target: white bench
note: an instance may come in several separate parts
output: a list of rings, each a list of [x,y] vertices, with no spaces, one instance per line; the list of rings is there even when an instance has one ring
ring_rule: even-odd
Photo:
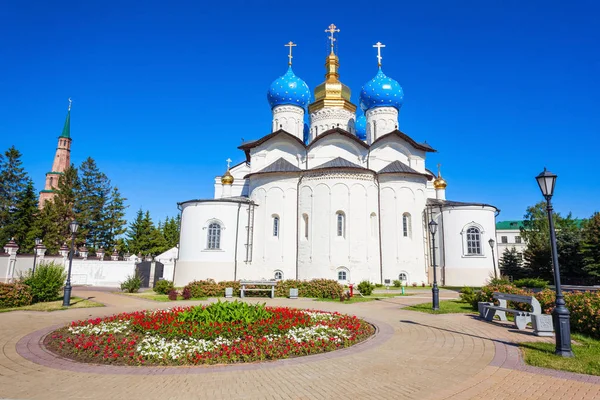
[[[498,316],[501,321],[507,321],[506,313],[510,313],[514,315],[515,326],[520,330],[525,330],[528,323],[532,323],[535,335],[542,336],[551,336],[553,329],[552,318],[550,315],[542,314],[541,306],[535,297],[510,294],[495,292],[492,297],[498,301],[499,305],[489,302],[478,302],[479,316],[487,321],[493,321],[494,317]],[[525,303],[531,305],[532,311],[525,311],[507,308],[507,301],[519,303]]]
[[[240,281],[240,297],[243,298],[245,297],[245,292],[250,291],[270,291],[270,298],[275,298],[275,287],[277,283],[276,281]],[[261,286],[263,287],[248,288],[246,286]]]

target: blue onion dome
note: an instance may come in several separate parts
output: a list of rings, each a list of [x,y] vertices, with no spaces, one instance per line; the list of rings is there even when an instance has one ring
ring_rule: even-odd
[[[395,80],[385,75],[380,67],[375,77],[364,85],[360,94],[360,106],[363,111],[377,107],[394,107],[399,111],[403,103],[403,99],[404,95],[403,90],[399,83]]]
[[[366,140],[367,130],[367,123],[366,116],[364,115],[359,115],[361,116],[357,117],[355,125],[356,135],[360,140]]]
[[[267,97],[271,108],[281,105],[296,105],[304,108],[310,101],[311,95],[309,87],[303,80],[296,76],[290,66],[285,74],[277,79],[271,84],[267,94]]]

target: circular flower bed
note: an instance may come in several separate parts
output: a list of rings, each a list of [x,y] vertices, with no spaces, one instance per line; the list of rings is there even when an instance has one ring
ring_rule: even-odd
[[[249,304],[235,301],[219,303],[203,306],[125,313],[103,318],[77,321],[46,336],[44,343],[47,348],[62,356],[82,362],[128,365],[187,365],[250,362],[288,358],[330,351],[356,344],[374,334],[374,328],[364,321],[352,316],[328,312]]]

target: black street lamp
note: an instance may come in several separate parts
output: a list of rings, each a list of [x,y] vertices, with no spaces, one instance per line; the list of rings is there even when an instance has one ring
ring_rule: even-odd
[[[494,272],[494,276],[496,279],[498,278],[496,266],[494,250],[495,241],[491,238],[490,238],[488,242],[491,248],[493,263]]]
[[[72,238],[70,254],[68,272],[67,279],[64,290],[63,306],[66,307],[70,306],[71,290],[72,292],[71,281],[71,274],[72,264],[74,253],[75,235],[79,227],[78,223],[74,220],[72,220],[69,225],[69,228],[72,235]]]
[[[558,260],[556,238],[553,219],[553,208],[551,202],[556,181],[557,175],[551,173],[544,168],[545,170],[536,177],[537,182],[547,203],[547,209],[549,224],[551,248],[552,260],[554,268],[554,276],[556,291],[556,298],[555,307],[552,313],[554,325],[556,341],[556,345],[555,354],[565,357],[574,357],[571,347],[570,316],[561,290],[560,273]]]
[[[38,248],[42,241],[41,239],[37,238],[35,240],[34,253],[34,257],[32,270],[32,274],[36,273],[35,272],[36,267],[36,263]]]
[[[433,276],[432,299],[432,310],[439,310],[439,291],[437,283],[436,267],[435,250],[435,234],[437,230],[437,223],[433,220],[431,220],[428,225],[429,225],[429,229],[432,236],[432,258]]]

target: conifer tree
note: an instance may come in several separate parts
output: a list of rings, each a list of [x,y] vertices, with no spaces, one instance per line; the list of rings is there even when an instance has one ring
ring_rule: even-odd
[[[22,165],[21,157],[22,155],[13,145],[1,155],[0,153],[0,245],[4,244],[15,234],[14,213],[19,199],[23,194],[26,189],[28,180],[27,175]]]
[[[125,210],[127,207],[125,204],[126,198],[122,197],[118,188],[114,187],[111,192],[109,199],[103,211],[103,218],[101,241],[102,244],[106,249],[111,250],[117,245],[117,239],[127,231],[126,226],[127,222],[125,219]],[[125,249],[118,249],[121,251]]]
[[[62,225],[64,225],[64,221],[59,217],[57,204],[53,201],[47,201],[35,220],[34,224],[27,234],[26,242],[33,243],[36,238],[40,238],[50,254],[56,254],[62,244],[68,241],[65,231]]]
[[[136,255],[143,250],[144,234],[144,213],[142,209],[137,211],[135,219],[131,222],[127,231],[127,243],[128,251]]]
[[[514,246],[510,249],[506,249],[502,255],[499,261],[500,271],[503,276],[511,276],[515,279],[520,279],[526,275],[526,271],[522,267],[522,262],[521,257],[519,253]]]
[[[52,201],[48,202],[44,205],[44,212],[51,202],[52,207],[47,213],[42,213],[41,217],[51,219],[58,232],[55,238],[53,233],[49,238],[43,237],[44,243],[48,249],[54,249],[58,250],[63,243],[70,242],[71,234],[69,228],[69,224],[74,218],[80,224],[76,206],[77,194],[79,187],[78,171],[72,164],[59,178],[56,194]],[[87,232],[81,225],[76,236],[76,244],[78,247],[84,244]],[[43,225],[47,226],[48,232],[53,232],[48,226],[49,221],[43,221]]]
[[[179,223],[177,218],[171,218],[167,217],[164,224],[162,228],[162,232],[166,242],[166,247],[165,251],[177,245],[179,241]]]
[[[34,228],[38,214],[38,198],[32,181],[28,179],[26,189],[19,195],[14,213],[13,234],[20,247],[19,251],[25,253],[31,253],[35,245],[35,238],[30,237],[29,232]]]
[[[582,235],[583,242],[581,247],[581,253],[583,260],[584,270],[590,275],[596,277],[600,277],[600,213],[596,212],[592,216],[584,225]]]
[[[89,156],[81,165],[79,169],[79,183],[76,193],[76,209],[81,230],[85,235],[87,246],[95,250],[106,243],[101,242],[106,235],[106,231],[110,228],[104,226],[107,221],[105,213],[105,207],[109,201],[110,191],[111,189],[109,180],[105,174],[101,172],[93,159]]]

